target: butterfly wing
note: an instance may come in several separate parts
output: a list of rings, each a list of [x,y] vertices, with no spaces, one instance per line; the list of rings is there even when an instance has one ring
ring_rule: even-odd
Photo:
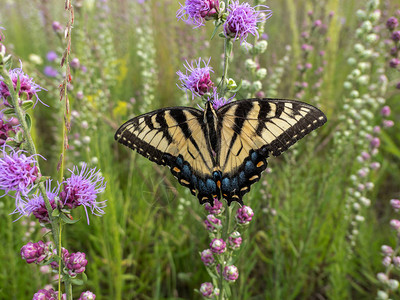
[[[181,185],[189,188],[193,195],[197,195],[201,203],[209,202],[212,203],[214,196],[219,197],[220,192],[211,176],[213,170],[215,166],[215,162],[206,134],[206,125],[203,120],[203,112],[194,108],[186,107],[174,107],[157,110],[134,118],[128,121],[119,128],[115,135],[115,139],[119,142],[133,149],[150,160],[158,164],[169,166],[172,173],[178,180]]]
[[[261,172],[267,168],[267,158],[270,152],[274,157],[286,150],[297,141],[313,130],[323,125],[327,120],[325,115],[317,108],[305,103],[292,100],[270,99],[247,99],[233,102],[222,107],[217,112],[219,119],[218,125],[220,134],[220,152],[216,160],[222,173],[221,188],[222,195],[229,203],[236,201],[243,205],[242,199],[243,195],[250,191],[250,186],[259,180]]]

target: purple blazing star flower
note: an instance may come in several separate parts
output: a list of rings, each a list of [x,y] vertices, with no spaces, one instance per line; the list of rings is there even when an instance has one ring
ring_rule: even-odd
[[[207,99],[209,100],[207,101],[211,101],[213,105],[213,108],[216,110],[225,105],[231,102],[235,96],[234,94],[231,98],[227,99],[224,97],[219,98],[219,96],[217,92],[217,88],[213,88],[213,95]]]
[[[58,57],[59,56],[55,53],[57,52],[51,51],[49,51],[46,56],[47,60],[50,62],[51,62],[55,61]]]
[[[242,242],[242,239],[240,233],[238,231],[234,231],[229,237],[228,239],[230,248],[234,250],[239,249]]]
[[[393,41],[397,42],[400,41],[400,31],[395,31],[392,33],[392,37],[391,37]]]
[[[204,223],[206,226],[208,231],[212,232],[216,232],[219,227],[220,229],[222,225],[222,221],[214,216],[213,214],[209,214],[204,222]]]
[[[224,267],[223,275],[224,279],[230,282],[233,282],[237,280],[239,276],[238,270],[236,266],[232,265],[231,265]]]
[[[61,257],[63,262],[65,263],[65,261],[68,257],[69,256],[69,252],[66,248],[62,247],[61,250]],[[57,261],[52,261],[50,264],[50,266],[54,269],[58,269],[59,267],[59,265]],[[57,255],[57,249],[54,249],[53,251],[53,255]]]
[[[45,260],[51,258],[53,255],[53,246],[52,242],[49,242],[45,243],[42,241],[38,241],[40,242],[34,243],[30,242],[23,246],[20,251],[21,257],[29,264],[34,263],[38,264]]]
[[[236,219],[239,224],[246,225],[251,221],[254,214],[253,210],[249,207],[244,205],[245,206],[240,207],[237,211]]]
[[[203,297],[211,299],[212,297],[213,299],[213,293],[214,289],[213,284],[209,282],[204,282],[206,283],[202,283],[199,290]]]
[[[252,7],[247,3],[240,4],[238,0],[231,2],[228,8],[228,12],[229,14],[226,21],[224,25],[224,33],[227,38],[230,37],[230,38],[239,39],[242,44],[250,33],[257,38],[259,37],[257,23],[264,22],[272,15],[272,11],[268,9],[268,6],[260,5],[256,6],[264,9],[257,10],[253,7]]]
[[[64,183],[64,187],[60,195],[63,205],[67,206],[70,210],[78,206],[83,205],[85,209],[88,225],[89,223],[89,218],[87,210],[89,208],[94,215],[100,216],[104,214],[105,201],[99,202],[96,199],[98,194],[103,192],[106,187],[106,182],[104,182],[104,177],[99,174],[100,170],[96,170],[96,168],[89,169],[85,162],[79,174],[78,173],[78,167],[74,167],[73,170],[68,170],[73,174]]]
[[[56,69],[51,66],[45,66],[43,73],[48,77],[56,77],[58,75],[58,71]]]
[[[33,187],[34,183],[38,176],[38,169],[36,165],[36,160],[33,155],[31,156],[26,156],[23,150],[16,151],[10,147],[11,148],[10,155],[6,151],[6,146],[3,146],[2,152],[0,152],[0,187],[7,194],[11,191],[16,191],[16,208],[20,207],[21,195],[26,196],[29,190]]]
[[[13,127],[18,124],[18,119],[14,118],[8,119],[0,112],[0,146],[1,146],[6,143],[7,139],[11,136],[14,136],[16,133],[16,128]]]
[[[29,215],[33,214],[42,224],[49,223],[49,217],[44,201],[42,194],[38,191],[32,195],[30,199],[24,203],[23,208],[18,210],[21,214]],[[55,201],[57,196],[58,196],[58,192],[59,186],[51,189],[51,180],[47,180],[45,184],[46,186],[46,193],[49,200],[52,208],[54,209],[58,206]]]
[[[94,300],[96,299],[96,295],[90,291],[85,291],[87,292],[82,292],[79,298],[77,299],[80,300]]]
[[[176,17],[180,20],[182,20],[188,24],[193,25],[197,28],[204,25],[204,21],[210,20],[218,16],[219,2],[218,0],[186,0],[184,6],[180,3],[181,7],[177,12]]]
[[[222,206],[223,206],[222,202],[218,201],[218,199],[216,198],[214,198],[214,206],[212,206],[208,203],[205,204],[205,209],[211,214],[218,215],[222,213]]]
[[[386,23],[386,27],[390,30],[392,31],[393,30],[398,26],[398,22],[397,18],[393,17],[390,17],[387,21]]]
[[[210,266],[214,264],[215,260],[212,252],[211,249],[205,249],[207,250],[203,250],[200,255],[201,255],[201,259],[203,262],[205,266]]]
[[[181,90],[186,91],[188,90],[192,92],[192,101],[195,96],[202,96],[207,93],[210,92],[214,85],[210,78],[210,72],[213,72],[212,67],[209,67],[211,57],[207,62],[199,58],[198,61],[191,61],[190,65],[187,60],[185,66],[186,72],[184,75],[180,70],[176,74],[178,75],[181,82],[180,86],[178,86]],[[201,63],[202,61],[205,67],[201,67]]]
[[[70,276],[76,276],[76,274],[83,273],[88,262],[87,263],[86,257],[85,259],[86,254],[82,252],[79,252],[75,253],[71,253],[64,258],[64,262]]]
[[[33,81],[33,78],[31,78],[26,74],[22,70],[22,62],[21,64],[21,68],[16,68],[9,71],[9,74],[15,90],[17,89],[18,77],[20,82],[20,89],[18,95],[20,98],[24,94],[28,100],[31,100],[34,95],[36,97],[36,101],[35,106],[38,100],[45,105],[40,99],[37,94],[40,90],[46,90],[40,86]],[[3,99],[3,104],[10,107],[11,106],[7,99],[10,95],[8,88],[3,81],[3,77],[0,75],[0,99]]]
[[[41,289],[33,295],[33,300],[57,300],[58,298],[58,291],[54,291],[51,287],[49,290],[45,289]],[[64,300],[66,299],[66,294],[62,294],[62,295],[61,299]]]
[[[213,239],[211,243],[210,244],[210,248],[213,253],[220,254],[225,252],[226,250],[226,242],[222,239]]]

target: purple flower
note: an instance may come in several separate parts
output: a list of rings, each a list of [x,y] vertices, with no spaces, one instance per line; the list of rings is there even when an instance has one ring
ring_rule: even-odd
[[[55,32],[55,33],[59,34],[63,33],[64,30],[62,25],[57,21],[53,21],[52,26],[52,27]]]
[[[206,226],[208,231],[215,232],[220,228],[222,227],[222,223],[220,219],[216,218],[213,214],[209,214],[204,222],[204,223]]]
[[[49,223],[49,217],[42,194],[38,190],[35,194],[34,193],[19,212],[28,215],[33,214],[42,224]],[[47,180],[45,184],[46,186],[46,193],[51,205],[52,209],[55,209],[57,206],[56,201],[56,197],[58,196],[58,192],[59,187],[55,187],[51,189],[51,180]]]
[[[400,220],[394,219],[393,218],[390,222],[391,227],[396,230],[398,231],[400,228]]]
[[[378,137],[374,137],[374,139],[373,137],[370,143],[371,148],[379,148],[380,144],[380,139]]]
[[[57,300],[58,298],[58,291],[54,291],[51,287],[49,290],[45,289],[41,289],[33,295],[33,300]],[[64,300],[66,299],[66,294],[63,294],[61,299]]]
[[[54,68],[51,66],[45,66],[43,73],[47,76],[50,77],[56,77],[58,75],[58,71]]]
[[[222,202],[218,201],[218,199],[216,198],[214,198],[214,205],[212,206],[208,203],[205,204],[205,209],[211,214],[217,215],[221,214],[222,210],[222,206],[223,206]]]
[[[400,31],[395,31],[392,33],[392,37],[391,37],[393,41],[397,42],[400,41]]]
[[[84,163],[80,172],[78,174],[79,169],[75,166],[72,170],[68,170],[73,174],[64,183],[63,191],[60,193],[60,197],[64,205],[71,209],[81,205],[84,206],[87,217],[88,225],[89,223],[89,218],[87,210],[89,208],[92,214],[99,216],[105,213],[103,209],[106,201],[98,202],[96,199],[98,194],[103,192],[106,188],[106,184],[104,181],[104,177],[99,174],[100,170],[96,171],[96,168],[88,169],[86,163]]]
[[[386,117],[390,116],[391,112],[391,111],[390,107],[386,105],[387,106],[384,106],[381,110],[381,115],[385,117]]]
[[[246,225],[251,221],[254,214],[253,210],[249,207],[244,205],[237,210],[236,219],[239,224]]]
[[[210,242],[210,247],[212,252],[218,254],[224,253],[226,249],[226,242],[222,239],[213,239],[211,243]]]
[[[38,264],[46,259],[49,259],[53,254],[53,249],[52,251],[53,246],[51,242],[44,243],[43,241],[38,241],[40,242],[34,243],[30,242],[23,246],[20,251],[21,257],[29,264],[34,263]]]
[[[267,9],[263,9],[257,10],[252,7],[247,3],[240,4],[238,0],[231,2],[227,10],[229,14],[226,21],[224,25],[224,33],[227,38],[230,37],[230,38],[239,39],[242,44],[250,33],[257,38],[259,37],[257,23],[264,22],[272,15],[272,11],[268,10],[268,6],[259,5],[258,7]]]
[[[210,266],[214,264],[215,260],[213,254],[213,252],[209,249],[205,249],[207,250],[203,250],[200,255],[201,255],[201,259],[203,262],[205,266]]]
[[[79,252],[75,253],[71,253],[65,257],[64,261],[65,265],[68,270],[68,274],[71,276],[76,276],[76,274],[83,273],[87,264],[87,261],[85,257],[85,253]]]
[[[237,280],[239,276],[239,275],[237,267],[233,265],[229,265],[224,268],[223,275],[224,279],[228,281],[233,282]]]
[[[90,291],[85,291],[87,292],[82,292],[78,300],[94,300],[96,299],[96,295]]]
[[[61,258],[65,265],[65,260],[67,259],[69,255],[69,251],[66,248],[62,247],[61,250]],[[56,261],[52,261],[50,264],[50,266],[54,269],[58,269],[59,267],[59,263]],[[54,249],[53,251],[53,255],[57,255],[57,249]]]
[[[225,97],[219,98],[219,96],[217,92],[217,88],[214,88],[213,91],[213,96],[208,98],[208,101],[211,101],[213,105],[213,108],[216,110],[225,105],[231,102],[235,95],[228,99],[225,99]]]
[[[386,245],[382,245],[381,250],[383,255],[387,256],[391,256],[393,253],[394,252],[392,247]]]
[[[392,68],[398,68],[396,67],[400,64],[400,60],[396,58],[392,58],[389,62],[389,66]]]
[[[208,282],[204,282],[206,283],[202,283],[199,290],[203,297],[211,299],[213,296],[214,287],[213,287],[212,283]]]
[[[390,202],[391,205],[396,212],[398,212],[400,209],[400,200],[396,199],[391,199]]]
[[[1,112],[0,114],[0,146],[1,146],[6,143],[7,139],[10,137],[15,135],[16,133],[16,129],[12,126],[15,126],[15,124],[18,124],[18,120],[16,118],[12,118],[8,120]],[[17,123],[14,122],[16,121]]]
[[[397,18],[393,17],[390,17],[387,21],[386,23],[386,27],[390,30],[392,31],[393,30],[398,26],[398,22]]]
[[[55,61],[58,57],[59,56],[55,53],[57,52],[51,51],[49,51],[46,56],[47,60],[50,62],[51,62]]]
[[[73,58],[70,63],[71,68],[75,69],[79,69],[80,67],[80,62],[78,58]]]
[[[16,191],[16,206],[19,207],[20,203],[21,195],[26,196],[27,192],[33,187],[34,183],[38,176],[38,169],[36,166],[36,160],[33,155],[31,156],[26,156],[23,150],[16,151],[10,147],[7,147],[11,149],[10,154],[6,153],[6,146],[3,146],[2,152],[2,156],[0,158],[0,183],[1,189],[5,191],[7,195],[11,191]]]
[[[229,237],[228,240],[230,248],[234,250],[239,249],[242,242],[242,239],[240,233],[238,231],[234,231]]]
[[[385,128],[389,128],[394,126],[394,121],[390,120],[383,120],[383,125]]]
[[[185,0],[185,6],[181,5],[180,9],[177,12],[176,17],[180,20],[182,20],[188,24],[195,25],[194,29],[201,26],[204,26],[204,21],[210,20],[218,16],[219,2],[218,0]]]
[[[399,268],[400,266],[400,256],[394,256],[392,260],[395,267]]]
[[[37,94],[39,92],[42,90],[45,90],[33,81],[33,78],[31,78],[22,71],[22,62],[21,64],[21,68],[16,68],[9,71],[10,78],[13,84],[14,90],[16,90],[19,78],[20,84],[20,88],[18,94],[20,98],[23,94],[27,100],[31,100],[34,95],[36,98],[36,104],[38,100],[43,104],[44,104],[39,98]],[[3,80],[4,80],[2,76],[0,76],[0,99],[3,99],[3,105],[11,107],[11,104],[7,101],[7,97],[9,97],[10,93],[6,85]]]
[[[184,75],[180,70],[176,74],[178,75],[181,82],[180,86],[178,85],[181,90],[186,91],[188,90],[192,92],[192,101],[195,96],[202,96],[207,93],[211,91],[214,84],[210,78],[210,72],[213,72],[212,67],[209,67],[210,59],[206,62],[199,57],[198,61],[191,61],[190,65],[186,60],[186,65],[184,65],[186,72]],[[201,67],[201,63],[202,61],[205,67]]]

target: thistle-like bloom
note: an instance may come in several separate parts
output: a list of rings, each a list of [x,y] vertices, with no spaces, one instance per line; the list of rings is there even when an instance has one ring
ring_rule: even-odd
[[[222,239],[213,239],[211,243],[210,244],[210,248],[213,253],[220,254],[225,252],[226,250],[226,242]]]
[[[398,231],[400,230],[400,220],[394,219],[393,218],[390,222],[391,227],[395,230]]]
[[[9,137],[14,136],[16,132],[16,129],[14,128],[15,124],[15,119],[17,122],[16,124],[18,124],[18,121],[16,118],[13,118],[9,120],[1,113],[0,114],[0,146],[4,144],[6,144],[5,143]]]
[[[203,283],[202,283],[199,290],[203,297],[210,299],[213,298],[213,294],[214,288],[212,284],[213,283],[207,282]]]
[[[58,291],[54,291],[51,287],[49,290],[45,289],[41,289],[36,293],[34,294],[33,299],[34,300],[57,300],[58,298]],[[62,294],[62,295],[61,299],[64,300],[66,299],[66,294]]]
[[[51,51],[49,51],[46,56],[47,60],[50,62],[51,62],[55,61],[58,57],[59,56],[55,53],[57,52]]]
[[[27,193],[33,185],[38,176],[38,169],[36,165],[36,159],[32,156],[26,156],[23,150],[16,151],[10,147],[11,149],[10,154],[6,153],[6,148],[4,145],[0,155],[0,186],[7,194],[11,191],[16,191],[16,206],[19,207],[20,205],[21,195],[26,195]]]
[[[394,42],[396,42],[400,41],[400,31],[395,31],[392,33],[392,37],[391,37]]]
[[[387,21],[386,23],[386,27],[390,30],[392,31],[393,30],[398,26],[398,22],[397,18],[393,17],[390,17]]]
[[[184,6],[180,3],[181,7],[177,12],[176,17],[180,20],[182,20],[188,24],[193,25],[197,28],[204,25],[204,21],[210,20],[218,16],[219,2],[218,0],[186,0]]]
[[[73,174],[64,183],[64,187],[60,195],[63,205],[67,206],[70,210],[83,204],[87,217],[87,221],[89,225],[89,218],[87,210],[89,208],[92,214],[99,216],[103,215],[105,213],[103,209],[106,201],[98,202],[97,200],[97,195],[105,190],[106,186],[106,182],[104,182],[104,177],[99,174],[100,170],[96,171],[96,168],[89,169],[85,163],[84,163],[80,172],[76,165],[72,170],[68,170]]]
[[[42,224],[49,223],[49,217],[42,194],[38,191],[30,197],[30,198],[24,205],[22,210],[19,210],[19,212],[28,215],[33,214]],[[45,184],[46,188],[46,193],[51,205],[52,209],[54,209],[57,207],[56,198],[58,195],[58,187],[51,188],[51,180],[47,180]]]
[[[211,214],[218,215],[222,213],[222,206],[223,206],[222,202],[218,201],[218,199],[216,198],[214,198],[214,206],[212,206],[208,203],[205,204],[205,209]]]
[[[179,77],[180,82],[182,82],[178,86],[180,89],[186,92],[188,90],[192,92],[192,101],[195,96],[202,96],[207,93],[211,91],[214,85],[210,78],[210,72],[213,72],[212,67],[209,67],[210,59],[206,62],[200,58],[195,61],[191,61],[190,65],[187,60],[184,66],[186,70],[185,74],[180,71],[176,73]],[[203,61],[204,67],[200,67]]]
[[[39,98],[37,94],[39,91],[44,90],[42,87],[35,83],[33,79],[27,75],[22,71],[22,62],[21,64],[21,68],[16,68],[9,71],[9,73],[15,92],[16,90],[19,79],[20,83],[20,88],[18,94],[20,98],[23,94],[27,100],[32,100],[33,96],[37,97],[36,98],[36,102],[39,101],[44,104]],[[3,105],[11,107],[11,104],[7,101],[7,97],[9,97],[10,93],[6,85],[3,80],[4,80],[2,76],[0,76],[0,99],[3,99]]]
[[[257,23],[264,22],[272,15],[272,11],[268,9],[268,6],[259,5],[260,10],[256,10],[255,7],[251,7],[248,3],[244,3],[240,4],[238,0],[231,2],[228,8],[228,12],[229,14],[226,21],[224,25],[224,33],[226,37],[237,39],[242,43],[246,40],[248,35],[251,34],[254,36],[259,37]]]
[[[78,253],[71,253],[64,258],[64,262],[70,276],[76,276],[76,274],[83,273],[88,262],[87,263],[86,257],[85,259],[86,254],[81,252],[76,252]]]
[[[228,240],[230,248],[234,250],[239,249],[242,242],[242,239],[240,233],[238,231],[234,231],[229,237]]]
[[[392,247],[386,245],[382,245],[381,250],[383,255],[386,256],[390,256],[392,255],[394,251]]]
[[[82,292],[78,300],[94,300],[96,299],[96,295],[90,291],[85,291],[87,292]]]
[[[45,66],[44,70],[43,71],[44,74],[48,77],[56,77],[58,75],[58,71],[56,69],[51,66]]]
[[[219,98],[219,96],[217,92],[217,88],[213,88],[213,95],[207,100],[210,101],[211,101],[213,105],[213,108],[216,110],[225,105],[231,102],[235,95],[228,99],[227,99],[224,97]]]
[[[239,273],[237,267],[233,265],[229,265],[224,268],[223,275],[224,279],[230,282],[233,282],[237,280],[239,276]]]
[[[49,242],[45,243],[42,241],[38,241],[40,242],[34,243],[30,242],[23,246],[20,251],[21,257],[29,264],[34,263],[38,264],[45,260],[45,259],[49,259],[53,254],[53,246],[52,242]]]
[[[206,249],[201,252],[201,259],[203,262],[205,266],[210,266],[214,264],[215,260],[213,254],[213,253],[210,249]]]
[[[400,209],[400,200],[396,199],[391,199],[390,202],[391,205],[395,211],[396,212],[398,212]]]
[[[214,215],[210,214],[209,214],[204,222],[204,223],[206,226],[208,231],[215,232],[217,231],[217,229],[222,227],[222,223],[220,219],[216,218]]]
[[[239,224],[246,225],[251,221],[254,214],[253,210],[250,207],[246,206],[242,206],[237,210],[236,219]]]

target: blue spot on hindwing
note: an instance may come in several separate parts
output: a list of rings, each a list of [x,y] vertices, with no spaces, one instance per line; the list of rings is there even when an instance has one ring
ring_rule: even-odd
[[[254,161],[256,161],[258,157],[258,154],[255,152],[254,151],[251,155],[251,159]]]
[[[207,179],[206,182],[207,191],[209,194],[216,191],[216,183],[211,179]]]
[[[197,177],[193,174],[191,177],[191,182],[194,187],[197,187],[198,182],[197,181]]]
[[[184,165],[182,169],[182,174],[183,176],[181,177],[188,179],[192,178],[191,177],[191,173],[190,169],[188,165]]]
[[[248,160],[245,164],[245,172],[246,174],[250,174],[254,171],[255,167],[253,162],[249,160],[249,162]]]
[[[221,183],[221,189],[224,191],[231,191],[231,186],[229,178],[224,178]]]
[[[183,163],[183,161],[182,156],[181,158],[180,156],[176,158],[176,162],[179,167],[182,167]]]
[[[241,171],[238,176],[238,179],[239,183],[238,188],[243,185],[246,181],[246,177],[244,171]]]

